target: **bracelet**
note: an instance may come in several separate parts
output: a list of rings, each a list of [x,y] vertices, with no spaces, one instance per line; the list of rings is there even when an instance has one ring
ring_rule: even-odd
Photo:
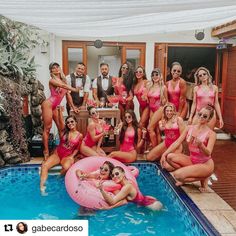
[[[146,139],[147,138],[142,138],[144,137],[140,138],[145,141]]]

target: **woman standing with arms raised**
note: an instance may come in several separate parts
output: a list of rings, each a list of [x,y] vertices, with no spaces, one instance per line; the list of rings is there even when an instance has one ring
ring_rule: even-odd
[[[52,95],[41,104],[42,112],[43,126],[44,124],[43,135],[43,139],[44,151],[43,151],[45,159],[49,157],[49,153],[48,142],[50,130],[52,126],[52,122],[53,120],[56,124],[57,128],[58,128],[59,136],[61,136],[62,130],[60,129],[59,122],[58,112],[56,111],[56,107],[59,106],[62,100],[68,91],[78,92],[79,90],[70,86],[66,84],[66,79],[61,69],[59,64],[55,62],[51,62],[49,66],[50,75],[49,86]]]
[[[197,115],[198,113],[201,109],[209,104],[213,105],[219,118],[219,122],[220,128],[222,128],[224,124],[219,103],[218,96],[218,88],[217,86],[212,84],[212,77],[209,71],[209,70],[204,67],[199,67],[196,72],[194,76],[197,83],[197,85],[194,89],[193,103],[191,109],[189,120],[189,124],[196,124],[198,119]],[[213,130],[216,124],[216,117],[215,112],[213,118],[209,121],[208,126]]]
[[[171,71],[172,79],[167,82],[168,100],[171,103],[175,105],[177,113],[178,113],[180,117],[185,118],[185,117],[187,113],[186,92],[187,86],[186,88],[186,83],[184,79],[180,77],[182,73],[182,67],[179,62],[175,62],[173,63],[172,64]]]

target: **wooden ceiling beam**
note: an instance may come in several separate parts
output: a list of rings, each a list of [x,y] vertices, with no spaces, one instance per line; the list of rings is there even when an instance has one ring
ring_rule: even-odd
[[[211,34],[212,37],[227,38],[233,37],[236,36],[236,20],[233,21],[228,23],[227,23],[223,25],[218,26],[213,28]]]

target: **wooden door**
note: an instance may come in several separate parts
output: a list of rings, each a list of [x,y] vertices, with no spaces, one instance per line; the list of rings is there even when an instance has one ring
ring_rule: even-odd
[[[77,62],[83,62],[86,66],[87,64],[87,47],[85,42],[73,41],[63,41],[62,43],[63,51],[62,49],[63,56],[62,54],[63,60],[63,71],[65,74],[66,75],[73,72]]]
[[[231,47],[228,52],[224,52],[223,57],[223,61],[222,82],[222,110],[224,122],[224,126],[223,129],[227,132],[231,133],[232,134],[236,134],[236,47]]]
[[[166,78],[167,74],[167,62],[168,48],[168,44],[162,43],[164,44],[155,44],[155,55],[154,62],[155,68],[160,68],[162,72],[163,76],[163,78]]]
[[[124,63],[127,61],[128,61],[133,65],[134,69],[138,67],[137,66],[141,65],[141,66],[145,67],[145,50],[146,44],[144,43],[122,43],[118,44],[120,45],[122,49],[122,53],[121,57],[122,59],[122,63]]]

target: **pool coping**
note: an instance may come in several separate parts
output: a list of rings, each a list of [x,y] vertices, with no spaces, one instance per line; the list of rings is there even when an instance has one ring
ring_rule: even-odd
[[[212,236],[218,236],[222,235],[218,231],[204,214],[194,202],[182,188],[175,185],[175,181],[173,177],[171,176],[169,172],[166,171],[161,168],[159,163],[157,162],[148,162],[143,160],[139,160],[134,163],[141,164],[151,164],[156,165],[158,169],[168,184],[176,194],[181,202],[185,205],[189,211],[207,234],[207,235]],[[0,168],[0,170],[8,169],[14,167],[12,168],[25,167],[38,167],[41,165],[36,163],[32,164],[28,163],[30,164],[22,163],[24,164],[11,165]]]
[[[202,227],[206,233],[210,236],[219,236],[221,235],[213,225],[201,211],[199,208],[188,195],[181,187],[177,187],[175,184],[175,180],[174,179],[169,172],[161,168],[160,164],[156,162],[152,163],[156,165],[157,165],[164,178],[168,181],[167,182],[175,193],[176,193],[179,198],[188,209],[191,213],[195,219]],[[146,163],[148,162],[143,162],[143,161],[141,162]]]

